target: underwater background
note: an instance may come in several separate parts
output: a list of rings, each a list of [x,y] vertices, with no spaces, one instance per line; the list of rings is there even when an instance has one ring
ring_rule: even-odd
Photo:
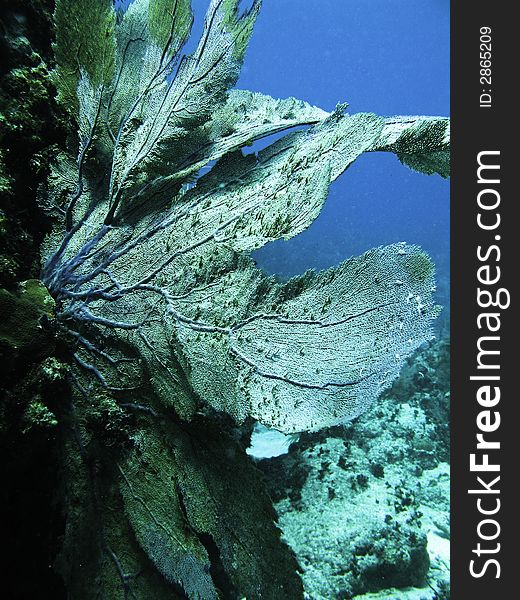
[[[263,473],[286,542],[297,555],[307,600],[448,600],[449,589],[449,182],[437,175],[426,176],[405,168],[391,152],[364,153],[332,186],[323,211],[309,229],[290,240],[272,242],[252,254],[259,267],[284,279],[311,269],[324,269],[374,247],[402,241],[420,245],[432,258],[437,270],[436,301],[444,308],[434,325],[436,337],[409,359],[400,376],[368,412],[345,426],[292,436],[280,436],[261,430],[249,449],[252,460]],[[331,112],[338,103],[349,102],[348,112],[372,111],[381,115],[449,115],[449,1],[438,0],[264,0],[246,56],[237,88],[261,92],[277,98],[296,97]],[[39,597],[66,598],[60,578],[54,574],[51,564],[61,542],[63,522],[48,506],[55,501],[60,479],[52,465],[54,451],[46,445],[55,423],[35,434],[21,452],[9,437],[9,452],[20,461],[13,466],[15,489],[34,488],[8,498],[10,511],[18,503],[17,516],[8,524],[13,533],[11,577],[19,577],[17,592],[8,592],[10,598],[31,598],[39,587]],[[208,0],[192,0],[196,23],[185,51],[191,52],[199,36]],[[45,113],[40,137],[48,143],[63,143],[63,130],[52,139],[49,114]],[[34,220],[26,263],[37,264],[38,223]],[[11,393],[29,396],[41,385],[26,377]],[[37,113],[53,93],[43,76]],[[40,585],[22,581],[26,559],[28,572],[42,578]],[[246,152],[254,152],[276,140],[277,135],[253,144]],[[41,43],[34,21],[29,21],[31,43]],[[67,392],[57,386],[49,389],[59,399]],[[34,555],[25,551],[33,536]],[[39,452],[45,469],[32,457]],[[8,378],[15,379],[23,372],[15,370]],[[10,417],[2,412],[2,425]],[[27,186],[37,188],[31,179]]]

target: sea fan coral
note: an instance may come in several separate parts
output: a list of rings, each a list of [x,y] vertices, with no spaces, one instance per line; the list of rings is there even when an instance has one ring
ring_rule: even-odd
[[[94,597],[93,585],[103,597],[167,598],[179,589],[190,598],[290,598],[302,595],[293,557],[280,541],[269,502],[246,456],[209,414],[225,412],[240,424],[249,417],[285,432],[315,430],[351,419],[367,409],[397,375],[405,359],[432,334],[430,328],[437,311],[431,299],[434,285],[432,261],[417,247],[401,243],[371,250],[321,274],[310,272],[282,284],[258,270],[247,254],[272,240],[298,235],[318,216],[331,184],[363,151],[391,151],[415,170],[447,176],[449,157],[448,119],[437,117],[381,117],[371,114],[347,115],[343,104],[330,114],[296,99],[277,100],[261,94],[229,89],[235,84],[261,1],[240,14],[237,0],[211,0],[199,45],[191,55],[181,55],[192,24],[190,0],[135,0],[124,12],[115,12],[110,0],[56,1],[56,82],[59,98],[79,122],[79,152],[57,156],[42,205],[56,224],[45,243],[42,279],[56,303],[56,327],[70,354],[74,398],[70,412],[70,436],[65,440],[70,508],[61,566],[74,597]],[[115,420],[128,439],[108,462],[101,435]],[[300,125],[310,127],[290,133],[257,154],[243,154],[241,149],[258,139]]]

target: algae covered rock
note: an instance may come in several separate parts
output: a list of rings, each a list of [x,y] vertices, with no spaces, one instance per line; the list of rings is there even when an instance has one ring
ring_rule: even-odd
[[[64,145],[66,118],[54,101],[55,91],[49,76],[52,65],[51,39],[52,31],[52,0],[6,0],[0,5],[0,20],[2,28],[0,39],[0,55],[2,59],[0,70],[0,201],[2,209],[0,213],[0,286],[13,290],[19,281],[39,277],[39,246],[49,227],[39,210],[36,201],[37,190],[47,176],[50,156],[56,152],[56,145]],[[54,145],[54,153],[48,150]]]
[[[14,293],[0,288],[0,349],[9,361],[20,356],[36,361],[52,353],[54,346],[54,341],[48,323],[54,318],[55,302],[42,282],[35,280],[28,280],[20,284],[18,290]]]
[[[35,400],[31,401],[26,410],[25,415],[26,426],[23,432],[25,433],[33,428],[46,429],[57,427],[58,422],[55,415],[50,411],[48,407],[39,400]]]

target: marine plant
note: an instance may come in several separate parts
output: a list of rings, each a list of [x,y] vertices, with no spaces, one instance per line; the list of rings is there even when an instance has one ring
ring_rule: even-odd
[[[449,120],[438,117],[382,117],[367,113],[348,115],[342,103],[332,114],[292,98],[277,100],[262,94],[233,89],[262,2],[255,0],[242,12],[238,0],[211,0],[198,46],[190,55],[182,53],[193,23],[190,0],[134,0],[126,10],[115,10],[111,0],[56,0],[55,82],[59,100],[77,121],[79,149],[57,155],[40,204],[55,224],[43,247],[42,280],[55,302],[54,326],[62,353],[70,362],[71,399],[62,416],[62,450],[66,524],[59,566],[72,598],[301,598],[303,593],[294,556],[281,541],[272,507],[259,475],[240,444],[241,424],[256,421],[284,432],[312,431],[347,421],[365,411],[397,375],[406,358],[429,337],[435,315],[433,263],[418,247],[402,243],[373,249],[322,273],[309,272],[283,283],[257,269],[249,253],[274,239],[293,237],[308,227],[319,214],[331,184],[362,152],[393,151],[403,163],[423,173],[449,175]],[[302,125],[255,154],[242,151],[256,140]]]

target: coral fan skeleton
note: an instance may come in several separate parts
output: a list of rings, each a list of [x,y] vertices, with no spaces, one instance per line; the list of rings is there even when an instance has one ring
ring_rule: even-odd
[[[192,18],[189,0],[135,0],[126,11],[115,12],[110,1],[56,1],[56,82],[59,98],[79,123],[79,153],[57,155],[49,181],[45,205],[56,226],[46,241],[42,279],[56,302],[56,321],[73,355],[72,379],[85,404],[109,394],[116,402],[114,409],[138,412],[141,419],[167,416],[177,423],[190,423],[208,405],[240,422],[249,417],[285,432],[313,430],[344,422],[364,412],[396,376],[406,358],[431,335],[431,322],[437,311],[432,300],[433,268],[428,257],[416,246],[400,243],[374,249],[323,273],[309,272],[282,284],[259,271],[247,254],[272,240],[294,236],[307,228],[321,211],[330,184],[364,151],[389,151],[418,172],[449,174],[449,120],[439,117],[382,117],[366,113],[348,115],[343,104],[330,114],[293,98],[277,100],[261,94],[233,89],[260,5],[259,0],[240,15],[237,0],[211,0],[200,42],[191,56],[180,52],[190,33]],[[162,506],[142,489],[134,466],[159,443],[150,421],[130,437],[140,452],[118,463],[124,506],[141,547],[165,579],[180,586],[190,598],[218,597],[208,573],[208,554],[193,535],[168,533],[170,547],[165,548]],[[258,139],[301,125],[309,127],[287,134],[257,154],[244,155],[240,149]],[[188,480],[176,473],[183,500],[171,500],[169,511],[197,511],[190,505]],[[242,596],[246,585],[231,565],[237,562],[230,549],[220,547],[221,559]],[[128,592],[130,588],[114,550],[106,548]],[[195,518],[190,525],[199,532],[206,526]],[[252,589],[246,597],[261,597]]]

